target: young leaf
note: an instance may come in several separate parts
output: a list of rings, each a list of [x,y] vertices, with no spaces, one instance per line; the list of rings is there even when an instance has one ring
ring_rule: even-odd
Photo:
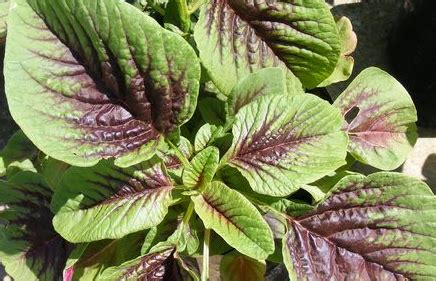
[[[53,281],[62,280],[62,274],[71,246],[55,232],[52,226],[53,215],[49,208],[52,192],[40,175],[32,172],[25,171],[17,174],[7,182],[0,180],[0,222],[5,223],[0,225],[0,262],[6,266],[6,272],[18,281],[40,280],[47,281]]]
[[[228,254],[223,257],[220,264],[220,272],[221,280],[232,281],[243,281],[247,280],[254,281],[263,281],[265,280],[264,276],[266,271],[266,267],[265,262],[258,261],[246,256],[234,253]]]
[[[207,148],[198,153],[192,160],[189,166],[184,169],[183,176],[183,182],[186,187],[193,188],[201,187],[208,184],[212,181],[214,175],[217,169],[219,160],[219,150],[214,147],[207,147]]]
[[[100,159],[116,157],[115,165],[124,167],[149,159],[155,152],[156,146],[163,136],[167,136],[190,118],[195,108],[200,76],[200,67],[195,53],[188,43],[179,36],[164,29],[154,20],[126,2],[114,0],[100,1],[63,0],[59,1],[39,0],[16,0],[10,12],[5,60],[6,93],[12,116],[37,147],[50,156],[76,166],[94,166]]]
[[[0,152],[0,177],[5,176],[8,172],[8,176],[12,176],[12,174],[9,174],[8,169],[14,168],[19,171],[28,171],[37,172],[32,162],[36,158],[38,153],[37,149],[24,134],[20,129],[9,139],[5,147]]]
[[[57,232],[69,241],[77,243],[94,241],[104,239],[116,239],[128,234],[158,225],[166,215],[172,199],[171,192],[173,185],[160,162],[157,158],[123,169],[115,166],[106,160],[91,168],[84,168],[72,167],[64,175],[61,182],[61,188],[56,190],[52,204],[56,214],[53,220],[53,224]]]
[[[161,148],[157,153],[161,159],[163,159],[165,166],[170,174],[175,175],[178,177],[181,177],[183,170],[183,164],[176,154],[174,149],[168,146]],[[194,149],[189,141],[185,138],[181,136],[179,143],[177,147],[186,159],[190,159],[194,152]]]
[[[355,51],[357,44],[357,37],[353,29],[351,21],[347,17],[343,16],[336,23],[339,33],[341,40],[341,54],[337,63],[336,67],[333,72],[328,78],[318,85],[318,87],[324,87],[338,82],[347,80],[351,75],[353,70],[354,64],[354,60],[351,54]]]
[[[221,135],[223,127],[219,127],[207,123],[207,124],[203,125],[198,131],[195,137],[194,144],[195,151],[198,152],[204,149],[211,144],[212,141],[217,137]]]
[[[328,198],[318,206],[313,212],[294,219],[289,218],[288,232],[283,241],[283,251],[284,259],[292,280],[432,280],[436,278],[436,225],[434,221],[436,214],[436,199],[427,185],[418,180],[395,173],[377,173],[366,177],[359,175],[349,176],[340,181],[330,193]]]
[[[120,266],[107,269],[100,278],[100,280],[124,280],[128,281],[143,280],[160,280],[164,281],[166,280],[183,281],[182,276],[180,275],[177,263],[173,256],[174,251],[172,248],[163,251],[145,255],[131,261],[124,263]]]
[[[234,137],[232,146],[223,160],[240,171],[247,179],[252,189],[259,193],[274,196],[284,196],[293,193],[304,184],[312,182],[324,176],[345,164],[347,137],[345,133],[340,131],[343,121],[340,112],[325,101],[312,95],[282,96],[262,96],[252,103],[242,108],[237,115],[233,128]]]
[[[206,228],[212,229],[216,232],[230,245],[240,252],[255,259],[263,260],[274,251],[274,246],[272,233],[269,227],[255,207],[242,195],[236,191],[229,188],[223,183],[215,181],[206,187],[200,195],[191,197],[194,203],[196,212],[203,222]]]
[[[5,39],[6,39],[7,25],[7,20],[9,9],[10,1],[8,0],[0,0],[0,44],[4,43]]]
[[[334,102],[334,106],[340,109],[342,114],[345,118],[344,130],[349,134],[350,139],[348,150],[358,161],[383,170],[391,170],[400,166],[405,160],[416,141],[417,137],[415,123],[417,119],[417,114],[412,100],[402,85],[387,73],[377,68],[372,67],[363,71]]]
[[[327,78],[335,68],[340,52],[340,40],[334,19],[324,0],[297,0],[292,2],[280,1],[267,2],[240,0],[211,0],[201,9],[199,20],[195,27],[194,36],[200,53],[200,57],[211,78],[217,86],[227,96],[236,82],[251,72],[270,66],[279,66],[285,69],[290,69],[301,81],[305,87],[314,87]]]
[[[150,249],[149,252],[157,252],[165,249],[170,247],[175,248],[177,252],[182,253],[180,252],[185,252],[189,255],[194,255],[197,251],[200,244],[198,236],[197,229],[193,228],[190,224],[180,222],[175,231],[166,241],[159,242]]]
[[[273,67],[269,67],[250,74],[243,79],[240,80],[232,90],[226,103],[227,114],[234,118],[239,109],[248,104],[260,96],[267,95],[288,95],[285,72],[281,68]],[[299,93],[288,93],[291,95]],[[302,88],[300,93],[304,93]]]

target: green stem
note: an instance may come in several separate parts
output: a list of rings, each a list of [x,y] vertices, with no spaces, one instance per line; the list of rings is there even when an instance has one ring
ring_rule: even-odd
[[[186,211],[182,221],[183,224],[186,225],[188,224],[191,217],[193,213],[194,209],[194,203],[191,201],[188,207],[187,211]]]
[[[209,251],[210,233],[210,229],[205,229],[204,235],[203,252],[203,263],[202,268],[201,281],[208,281],[209,279]]]
[[[160,15],[165,16],[165,10],[157,5],[154,4],[151,0],[147,0],[147,5],[148,5],[153,9],[160,14]],[[146,8],[142,9],[145,10],[145,9]]]
[[[188,160],[179,149],[178,147],[174,145],[171,141],[167,141],[169,145],[172,149],[174,149],[176,157],[181,161],[184,167],[186,167],[190,165],[189,161]]]
[[[180,22],[180,27],[183,32],[188,33],[190,29],[190,15],[188,11],[188,6],[186,0],[175,0],[178,10]]]

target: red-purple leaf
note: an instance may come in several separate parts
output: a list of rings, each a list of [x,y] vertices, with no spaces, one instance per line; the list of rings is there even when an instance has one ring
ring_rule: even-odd
[[[288,231],[283,240],[283,251],[284,259],[292,280],[406,280],[410,279],[429,280],[436,280],[436,198],[426,184],[418,180],[395,173],[377,173],[370,176],[354,175],[343,178],[331,191],[328,198],[313,211],[303,216],[288,220]]]
[[[248,181],[252,189],[259,193],[272,196],[286,196],[296,191],[303,185],[319,179],[345,164],[346,150],[348,139],[347,135],[340,130],[343,120],[338,110],[326,102],[315,96],[307,94],[294,96],[276,95],[261,96],[251,103],[240,109],[235,118],[232,130],[234,138],[232,145],[222,161],[238,169]]]
[[[53,222],[55,228],[63,237],[72,242],[87,242],[105,239],[118,239],[128,234],[158,225],[164,218],[172,201],[171,192],[174,186],[163,165],[156,156],[149,160],[127,168],[119,168],[109,161],[102,161],[96,166],[89,168],[72,167],[64,175],[60,184],[61,188],[56,190],[52,204],[56,212]]]
[[[220,274],[221,280],[230,281],[261,281],[265,280],[264,276],[266,271],[265,261],[259,261],[243,255],[234,252],[224,256],[221,261],[220,266]]]
[[[324,0],[301,0],[285,1],[281,0],[263,1],[235,0],[211,0],[201,9],[199,19],[195,27],[194,35],[202,62],[216,85],[225,95],[229,94],[236,82],[250,73],[266,67],[277,66],[290,71],[301,80],[304,87],[315,87],[330,75],[334,69],[340,53],[341,45],[337,28],[331,13]]]
[[[160,280],[165,281],[169,280],[174,281],[183,281],[178,265],[173,255],[174,249],[169,249],[164,251],[148,254],[140,257],[134,260],[125,263],[117,267],[110,268],[104,271],[103,275],[101,277],[102,280],[139,280],[156,281]]]
[[[377,68],[368,68],[362,72],[336,100],[333,104],[339,108],[346,121],[343,127],[350,137],[350,142],[348,148],[349,152],[359,161],[384,170],[393,170],[402,164],[415,143],[417,137],[415,123],[417,119],[417,114],[412,100],[402,85],[387,73]]]
[[[128,166],[150,158],[161,138],[173,132],[191,117],[195,107],[199,84],[200,68],[196,54],[183,38],[162,28],[155,20],[123,1],[114,0],[98,1],[62,0],[57,1],[41,0],[16,0],[11,10],[5,59],[6,94],[12,115],[23,130],[40,149],[50,156],[76,166],[93,166],[102,158],[117,157],[116,164],[120,166]]]

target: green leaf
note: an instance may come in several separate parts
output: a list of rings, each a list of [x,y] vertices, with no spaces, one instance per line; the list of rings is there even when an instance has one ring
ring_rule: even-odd
[[[0,177],[4,177],[7,173],[9,178],[14,175],[7,170],[15,169],[15,173],[18,171],[28,171],[37,172],[32,162],[36,158],[38,154],[38,150],[36,148],[24,134],[20,129],[9,139],[7,144],[0,153]]]
[[[70,166],[69,164],[59,161],[53,158],[47,156],[43,159],[41,163],[40,172],[43,176],[45,180],[51,188],[52,190],[56,190],[58,188],[61,181],[63,175],[67,170]]]
[[[357,37],[353,30],[352,23],[347,17],[343,16],[336,23],[339,33],[341,40],[341,54],[337,63],[336,67],[333,72],[328,78],[318,85],[318,87],[323,87],[339,82],[347,80],[351,75],[353,70],[354,64],[354,60],[351,54],[355,51],[357,44]]]
[[[222,101],[216,98],[207,97],[200,100],[198,105],[200,113],[204,121],[204,122],[212,124],[218,126],[222,126],[225,124],[226,120],[225,103]]]
[[[99,280],[123,280],[127,281],[146,280],[161,280],[163,281],[168,280],[181,281],[182,278],[179,272],[177,263],[172,254],[174,251],[172,248],[159,252],[148,254],[127,262],[117,267],[113,267],[105,270]]]
[[[298,216],[308,212],[313,209],[313,206],[306,203],[295,201],[288,199],[276,197],[269,196],[257,193],[252,190],[248,182],[238,170],[229,166],[226,166],[219,170],[218,177],[228,186],[241,192],[245,197],[250,199],[250,201],[255,202],[258,208],[259,208],[264,212],[268,212],[272,208],[281,213],[293,216]]]
[[[231,253],[224,256],[221,261],[220,266],[220,274],[221,280],[232,281],[243,281],[247,280],[254,281],[263,281],[265,280],[264,276],[266,271],[266,267],[265,262],[261,262],[253,259],[249,257],[235,253]]]
[[[120,238],[127,234],[150,228],[159,224],[164,218],[172,201],[171,192],[173,185],[159,159],[155,158],[148,161],[126,168],[119,168],[106,160],[91,168],[84,168],[72,167],[64,175],[61,182],[61,188],[56,190],[52,204],[56,214],[53,220],[53,224],[57,232],[69,241],[77,243],[94,241],[104,239],[115,239]]]
[[[82,243],[80,244],[76,244],[75,246],[68,257],[63,273],[63,280],[71,281],[73,278],[74,273],[74,269],[73,267],[74,265],[84,253],[88,247],[89,243]]]
[[[281,68],[273,67],[265,68],[250,74],[240,80],[232,90],[227,101],[226,106],[227,112],[229,116],[234,117],[239,110],[244,106],[248,104],[260,96],[269,95],[284,95],[288,94],[286,82],[286,77],[285,73]],[[291,95],[304,93],[302,87],[298,93],[288,92]]]
[[[197,229],[193,228],[190,224],[186,224],[182,222],[180,222],[175,232],[165,241],[158,243],[148,251],[151,252],[155,252],[163,250],[167,248],[172,247],[176,248],[177,252],[181,253],[184,252],[191,256],[197,252],[200,244],[197,232]]]
[[[183,170],[183,164],[176,154],[175,150],[167,145],[168,146],[162,146],[160,150],[157,153],[161,159],[163,159],[165,166],[170,174],[177,177],[181,177]],[[179,143],[177,147],[186,159],[190,159],[194,153],[194,149],[189,141],[185,138],[181,136]]]
[[[5,59],[5,84],[9,108],[14,119],[40,150],[49,156],[75,166],[94,166],[99,160],[115,157],[115,164],[123,168],[151,158],[163,137],[170,135],[191,117],[195,109],[200,77],[200,68],[197,56],[188,43],[178,35],[164,29],[153,19],[128,3],[116,0],[98,1],[64,0],[57,1],[43,0],[16,0],[9,14],[8,31]]]
[[[240,252],[253,258],[263,260],[274,251],[274,246],[272,233],[267,224],[254,206],[246,198],[236,191],[229,188],[224,184],[220,182],[213,182],[205,188],[200,195],[191,197],[194,203],[196,212],[202,220],[206,228],[212,229],[216,232],[230,245]]]
[[[325,193],[318,187],[314,185],[310,185],[304,184],[306,185],[302,185],[301,188],[302,189],[306,191],[311,195],[313,199],[312,203],[316,203],[323,199],[325,197]]]
[[[288,231],[283,240],[283,257],[292,280],[436,280],[436,198],[426,184],[416,179],[399,174],[382,172],[368,176],[356,175],[345,177],[333,188],[324,202],[320,203],[314,211],[300,217],[288,219]]]
[[[7,182],[0,180],[0,261],[5,267],[8,274],[18,281],[53,281],[62,280],[62,274],[71,246],[55,232],[52,225],[53,215],[49,208],[52,192],[40,175],[32,172],[25,171],[17,174]]]
[[[198,238],[199,224],[192,220],[188,221],[185,220],[186,212],[178,214],[176,218],[170,213],[172,216],[167,216],[164,221],[157,228],[155,234],[153,232],[154,238],[150,239],[146,236],[146,240],[154,240],[153,242],[147,241],[145,242],[149,245],[144,244],[141,253],[145,254],[162,251],[168,248],[175,248],[178,253],[185,253],[190,256],[195,254],[199,248],[200,243]],[[159,243],[154,243],[159,239]],[[146,245],[149,248],[145,250]],[[171,235],[168,235],[169,231]]]
[[[310,88],[314,87],[327,78],[333,72],[340,54],[341,44],[336,25],[332,15],[324,0],[296,0],[291,3],[286,1],[264,2],[255,2],[244,0],[211,0],[201,9],[199,19],[195,27],[194,35],[202,62],[213,81],[225,95],[229,95],[234,85],[242,78],[252,72],[266,67],[277,66],[288,69],[299,78],[304,86]]]
[[[189,166],[184,169],[182,177],[184,185],[189,188],[197,188],[202,187],[209,184],[212,180],[218,167],[219,157],[219,150],[214,147],[207,147],[207,148],[199,152],[191,161]]]
[[[334,106],[340,109],[345,121],[343,128],[348,134],[350,139],[348,150],[356,160],[383,170],[391,170],[400,166],[404,161],[416,142],[417,136],[415,123],[417,119],[417,114],[412,100],[402,85],[387,73],[377,68],[372,67],[363,71],[334,102]]]
[[[140,232],[131,234],[117,240],[104,240],[78,245],[85,245],[84,249],[79,249],[80,256],[68,264],[63,274],[71,278],[66,280],[98,280],[103,271],[107,268],[120,265],[125,262],[135,258],[140,255],[140,247],[144,236],[144,232]],[[69,257],[73,258],[74,250]]]
[[[6,41],[7,24],[7,20],[9,11],[10,1],[8,0],[0,0],[0,44],[4,43],[5,39]]]
[[[340,130],[343,122],[340,112],[325,101],[315,96],[309,95],[285,96],[265,96],[242,108],[237,115],[233,128],[234,137],[232,146],[222,161],[238,169],[248,181],[252,189],[259,193],[274,196],[283,196],[293,193],[304,184],[310,183],[330,173],[345,164],[346,150],[348,140],[346,134]]]
[[[182,218],[183,213],[178,210],[174,210],[174,208],[168,210],[168,212],[163,221],[157,226],[150,228],[146,235],[141,248],[141,256],[150,253],[157,245],[165,243],[167,248],[169,244],[172,248],[173,247],[177,246],[173,243],[166,243],[172,235],[176,232]],[[183,205],[179,207],[182,208]]]
[[[195,137],[194,144],[195,151],[198,152],[204,149],[212,143],[217,137],[221,136],[223,129],[222,127],[218,127],[207,123],[207,124],[203,125],[198,131]]]

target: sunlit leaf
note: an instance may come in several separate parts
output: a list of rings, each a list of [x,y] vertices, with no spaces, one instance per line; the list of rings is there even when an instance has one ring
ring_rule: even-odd
[[[327,78],[335,68],[340,52],[341,46],[337,28],[332,15],[324,0],[297,0],[292,2],[277,0],[268,2],[241,0],[211,0],[201,9],[199,20],[195,27],[194,35],[200,54],[203,63],[213,81],[224,94],[228,95],[237,81],[252,72],[266,67],[277,66],[288,69],[299,78],[305,87],[314,87]]]
[[[158,225],[164,218],[172,201],[171,192],[173,184],[163,168],[162,164],[157,158],[126,168],[118,168],[106,160],[91,168],[84,168],[72,167],[64,175],[61,182],[61,187],[56,190],[52,204],[56,214],[53,221],[55,229],[66,239],[72,242],[86,242],[104,239],[115,239],[120,238],[127,234],[152,227]]]
[[[183,176],[183,182],[185,186],[190,188],[201,187],[211,182],[216,171],[218,166],[219,158],[219,150],[214,147],[207,147],[207,148],[199,152],[191,161],[189,166],[184,169]]]
[[[357,160],[380,169],[391,170],[400,166],[404,161],[415,143],[417,138],[415,122],[417,121],[417,114],[411,98],[402,85],[387,73],[377,68],[368,68],[358,75],[345,91],[335,100],[334,105],[340,109],[342,114],[345,118],[344,130],[348,133],[350,139],[348,150]]]
[[[0,0],[0,44],[4,43],[5,39],[6,39],[7,25],[7,19],[9,10],[10,0]]]
[[[172,254],[174,250],[171,248],[163,251],[145,255],[133,260],[122,264],[122,265],[105,270],[100,280],[123,280],[127,281],[146,280],[151,280],[156,281],[161,280],[163,281],[170,280],[174,281],[183,280],[179,272],[177,263]]]
[[[195,108],[199,85],[200,69],[196,54],[187,42],[179,36],[162,28],[155,20],[123,1],[114,0],[98,1],[64,0],[57,1],[43,0],[16,0],[9,14],[5,64],[6,93],[10,110],[14,119],[40,150],[52,157],[77,166],[93,166],[101,159],[116,157],[115,164],[123,167],[138,163],[152,157],[162,137],[169,135],[190,118]]]
[[[351,54],[355,51],[357,44],[357,37],[353,29],[352,23],[347,17],[343,16],[336,23],[339,33],[341,40],[341,53],[338,61],[336,67],[331,75],[317,87],[324,87],[334,83],[347,80],[351,75],[353,70],[354,64],[354,60]]]
[[[211,228],[216,232],[230,245],[242,253],[253,258],[263,260],[274,251],[274,247],[272,233],[267,224],[255,207],[251,204],[249,200],[236,191],[229,188],[222,183],[215,181],[202,190],[202,194],[192,197],[195,207],[196,212],[202,220],[206,228]]]
[[[232,146],[222,161],[226,161],[230,165],[238,169],[247,180],[254,191],[271,196],[284,196],[296,191],[303,185],[314,181],[324,176],[345,164],[346,150],[348,140],[346,134],[340,130],[343,120],[339,111],[319,98],[308,94],[293,96],[264,96],[242,108],[237,115],[233,128],[234,137]]]
[[[194,145],[195,151],[199,152],[200,151],[204,149],[212,143],[216,137],[220,136],[222,132],[223,127],[218,127],[214,125],[208,123],[204,125],[198,130],[198,131],[195,137]]]
[[[227,112],[231,117],[235,116],[239,109],[248,104],[260,96],[269,95],[284,95],[288,94],[285,72],[281,69],[276,67],[269,67],[250,74],[240,80],[232,90],[226,103]],[[289,93],[290,95],[304,93],[303,88],[298,93]]]
[[[288,232],[283,239],[283,256],[292,280],[432,280],[436,278],[436,224],[434,220],[436,213],[436,198],[427,185],[416,179],[395,173],[376,173],[367,177],[360,175],[352,175],[344,178],[333,188],[324,202],[320,203],[314,211],[302,216],[288,219]]]

